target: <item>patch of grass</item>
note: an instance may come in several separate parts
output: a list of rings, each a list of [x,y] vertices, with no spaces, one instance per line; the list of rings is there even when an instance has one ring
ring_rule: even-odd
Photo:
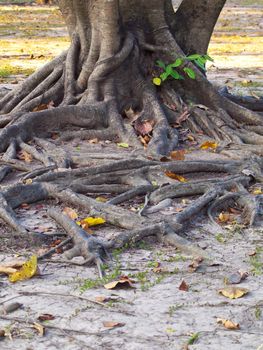
[[[21,66],[17,66],[9,64],[5,64],[0,66],[0,78],[4,78],[8,77],[12,75],[20,75],[20,74],[28,76],[34,72],[34,69],[26,68]]]
[[[181,304],[175,304],[177,305],[173,305],[169,306],[168,313],[171,318],[175,313],[176,311],[183,307],[183,305]]]
[[[261,247],[257,247],[255,251],[256,251],[256,253],[255,255],[250,257],[250,261],[249,262],[251,266],[251,271],[253,275],[258,276],[262,275],[263,273],[263,260],[262,256],[263,252],[263,248]]]
[[[261,318],[262,312],[259,306],[257,306],[255,310],[255,318],[258,320]]]

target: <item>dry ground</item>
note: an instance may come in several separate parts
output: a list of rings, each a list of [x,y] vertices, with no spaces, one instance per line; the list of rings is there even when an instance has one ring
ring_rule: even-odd
[[[45,260],[39,264],[41,275],[12,285],[5,276],[0,276],[0,330],[4,330],[7,336],[0,338],[0,349],[44,350],[63,349],[69,350],[92,349],[156,350],[162,348],[166,349],[217,350],[228,348],[232,350],[263,350],[263,239],[262,220],[257,222],[253,229],[248,229],[237,223],[228,223],[227,227],[209,223],[202,212],[199,217],[187,228],[186,236],[213,257],[213,263],[201,263],[195,272],[188,270],[193,257],[151,240],[144,241],[137,246],[114,252],[111,271],[107,271],[108,280],[116,279],[119,274],[127,275],[134,280],[133,288],[107,290],[97,278],[97,270],[93,267],[79,266],[61,262],[61,254],[55,254],[51,260]],[[217,26],[210,48],[210,53],[215,59],[215,65],[209,69],[209,77],[220,85],[227,84],[235,93],[262,95],[262,78],[260,70],[263,61],[262,16],[262,2],[242,1],[238,6],[230,0]],[[37,67],[67,46],[68,40],[56,8],[38,7],[20,7],[0,6],[0,78],[4,87],[18,82]],[[46,216],[47,203],[38,203],[17,209],[17,214],[25,226],[32,230],[46,235],[46,240],[32,243],[23,241],[18,237],[10,238],[11,231],[1,222],[0,263],[19,257],[27,257],[35,253],[40,254],[50,247],[55,238],[47,236],[59,230]],[[98,154],[109,153],[115,158],[129,156],[130,150],[118,148],[116,144],[103,142],[94,144],[84,142],[66,144],[68,151],[81,158],[84,153],[90,152],[90,162],[100,162]],[[248,278],[235,286],[249,289],[248,294],[239,299],[229,299],[219,294],[218,290],[224,287],[232,274],[240,270],[248,273]],[[190,202],[191,198],[175,201],[170,206],[162,210],[162,215],[173,215]],[[93,230],[95,235],[109,237],[116,234],[116,230],[106,224]],[[228,319],[240,324],[240,329],[230,330],[217,323],[217,318]],[[214,152],[194,151],[186,155],[186,159],[215,157]],[[13,302],[22,303],[21,308],[7,314],[2,313],[1,308]],[[143,204],[144,198],[124,204],[135,212]],[[34,323],[42,324],[46,330],[44,337],[33,327]],[[39,321],[38,317],[44,314],[54,315],[54,320]],[[183,279],[190,288],[186,291],[178,289]],[[118,327],[105,327],[105,321],[120,323]],[[95,301],[99,296],[106,296],[103,302]],[[78,212],[84,218],[88,213]],[[10,177],[9,182],[17,179]],[[59,203],[50,203],[59,207]]]

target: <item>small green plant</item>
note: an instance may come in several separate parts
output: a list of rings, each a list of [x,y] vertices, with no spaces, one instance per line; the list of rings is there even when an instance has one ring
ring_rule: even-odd
[[[205,65],[207,61],[213,61],[213,59],[208,55],[193,54],[185,57],[178,57],[173,63],[166,65],[163,61],[159,60],[156,61],[156,65],[164,71],[158,76],[160,77],[154,77],[153,80],[153,84],[157,85],[158,86],[162,84],[167,78],[171,76],[173,78],[177,80],[184,80],[184,76],[179,73],[175,68],[182,68],[182,70],[189,78],[194,79],[196,78],[196,75],[193,69],[190,68],[185,66],[185,63],[189,62],[189,61],[194,63],[205,72]]]
[[[258,276],[262,275],[263,271],[263,262],[262,258],[263,248],[259,247],[257,247],[255,251],[256,253],[255,255],[250,257],[250,264],[252,268],[251,267],[251,271],[254,276]]]
[[[199,333],[194,333],[194,335],[193,333],[189,339],[188,338],[187,345],[193,345],[199,338]]]
[[[259,306],[257,306],[255,310],[255,316],[258,321],[260,319],[262,314],[261,310]]]

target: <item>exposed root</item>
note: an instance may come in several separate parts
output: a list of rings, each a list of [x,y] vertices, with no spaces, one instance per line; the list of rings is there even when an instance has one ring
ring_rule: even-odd
[[[196,80],[170,81],[156,90],[151,81],[156,69],[147,61],[147,54],[151,53],[150,61],[160,58],[169,63],[184,55],[162,17],[158,18],[158,26],[152,25],[153,43],[146,43],[144,36],[128,30],[123,37],[116,35],[116,41],[99,45],[98,31],[91,30],[89,47],[85,46],[85,34],[72,30],[72,42],[68,51],[48,64],[30,77],[19,87],[5,96],[0,103],[1,116],[0,121],[0,150],[3,154],[0,163],[0,182],[14,169],[23,173],[18,176],[22,183],[1,188],[0,217],[18,233],[30,235],[16,217],[15,209],[23,203],[30,203],[50,199],[85,210],[90,215],[104,218],[108,224],[116,227],[119,233],[114,239],[101,241],[89,235],[73,221],[54,208],[47,212],[72,238],[74,246],[65,253],[66,257],[83,256],[86,262],[97,264],[100,278],[103,274],[102,265],[108,255],[108,250],[121,247],[152,235],[160,241],[193,255],[207,257],[204,252],[182,236],[189,222],[208,208],[208,215],[213,222],[216,212],[233,200],[243,209],[244,223],[252,226],[257,216],[262,214],[262,195],[251,197],[246,189],[255,181],[262,181],[262,160],[252,155],[263,156],[263,121],[260,115],[232,102],[233,98],[223,96],[208,82],[203,74],[190,62],[184,64],[195,71]],[[232,158],[240,156],[241,160],[217,161],[174,161],[163,163],[159,161],[178,147],[181,130],[174,127],[175,123],[200,135],[206,135],[219,143],[217,152],[226,153]],[[63,142],[68,142],[74,138],[122,141],[134,148],[124,159],[110,153],[93,154],[84,159],[79,156],[70,155],[63,147]],[[191,196],[191,201],[186,208],[169,216],[163,215],[161,211],[168,206],[173,206],[176,198]],[[167,172],[178,174],[200,174],[200,179],[184,183],[176,182],[167,176]],[[25,164],[16,158],[19,149],[31,154],[38,164]],[[144,206],[135,213],[126,203],[137,198],[141,204],[145,198]],[[108,199],[105,204],[91,198],[93,194],[107,194]],[[143,140],[148,160],[139,154]],[[46,140],[53,132],[58,132],[60,137],[56,140]],[[136,122],[144,127],[148,123],[150,127],[148,131],[136,129]],[[95,165],[93,160],[108,159],[107,164]],[[190,109],[186,104],[189,99],[195,103]],[[111,7],[115,2],[108,2]],[[115,15],[118,21],[118,10]],[[131,111],[129,118],[127,111]],[[238,192],[231,192],[235,188]]]

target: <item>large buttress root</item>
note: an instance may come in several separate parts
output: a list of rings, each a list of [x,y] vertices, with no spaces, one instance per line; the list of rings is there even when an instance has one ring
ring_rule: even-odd
[[[90,236],[56,209],[51,209],[48,214],[73,238],[74,246],[66,255],[70,258],[80,254],[89,262],[95,262],[102,277],[101,266],[109,250],[152,236],[164,242],[193,255],[204,256],[204,252],[182,237],[182,233],[189,222],[199,213],[208,211],[208,215],[213,222],[220,208],[224,208],[233,200],[243,212],[243,223],[251,226],[262,213],[262,195],[252,196],[247,190],[253,182],[262,182],[263,128],[262,116],[235,103],[240,102],[219,93],[192,62],[184,63],[195,72],[196,78],[182,81],[169,80],[156,88],[152,83],[152,78],[161,72],[153,65],[157,58],[169,63],[189,52],[204,54],[216,19],[225,1],[216,1],[216,7],[211,7],[210,20],[204,28],[205,35],[197,35],[203,6],[201,1],[196,1],[195,9],[199,13],[194,20],[191,14],[180,28],[180,22],[190,1],[184,0],[175,18],[168,1],[143,1],[135,0],[128,4],[124,1],[66,1],[60,0],[59,4],[67,23],[71,39],[70,49],[43,67],[0,101],[0,150],[3,154],[0,164],[0,181],[8,181],[9,172],[21,172],[21,183],[1,189],[0,217],[16,232],[26,237],[30,233],[19,221],[16,215],[16,209],[21,204],[51,199],[83,209],[91,215],[103,217],[107,223],[118,228],[120,234],[109,240],[100,240]],[[179,120],[183,128],[187,128],[196,134],[206,135],[219,144],[218,151],[238,160],[220,161],[181,161],[165,163],[159,162],[179,146],[180,134],[174,127]],[[105,158],[102,165],[95,165],[85,158],[81,168],[81,159],[69,153],[63,146],[73,138],[121,141],[133,147],[134,153],[116,157],[116,161],[104,162],[113,155],[100,154],[100,158]],[[190,204],[180,212],[169,216],[162,215],[161,209],[167,206],[173,206],[176,199],[185,196],[190,198]],[[200,179],[182,183],[176,183],[164,174],[168,172],[184,175],[200,173]],[[147,136],[146,157],[142,154],[142,135],[135,126],[147,124],[151,126]],[[30,154],[39,165],[26,164],[15,158],[19,150]],[[140,198],[144,208],[135,213],[124,207],[126,202]],[[99,203],[92,196],[107,193],[108,199],[107,203]],[[53,140],[49,137],[58,131],[60,136],[58,140]],[[186,36],[189,26],[192,30],[192,40]]]

